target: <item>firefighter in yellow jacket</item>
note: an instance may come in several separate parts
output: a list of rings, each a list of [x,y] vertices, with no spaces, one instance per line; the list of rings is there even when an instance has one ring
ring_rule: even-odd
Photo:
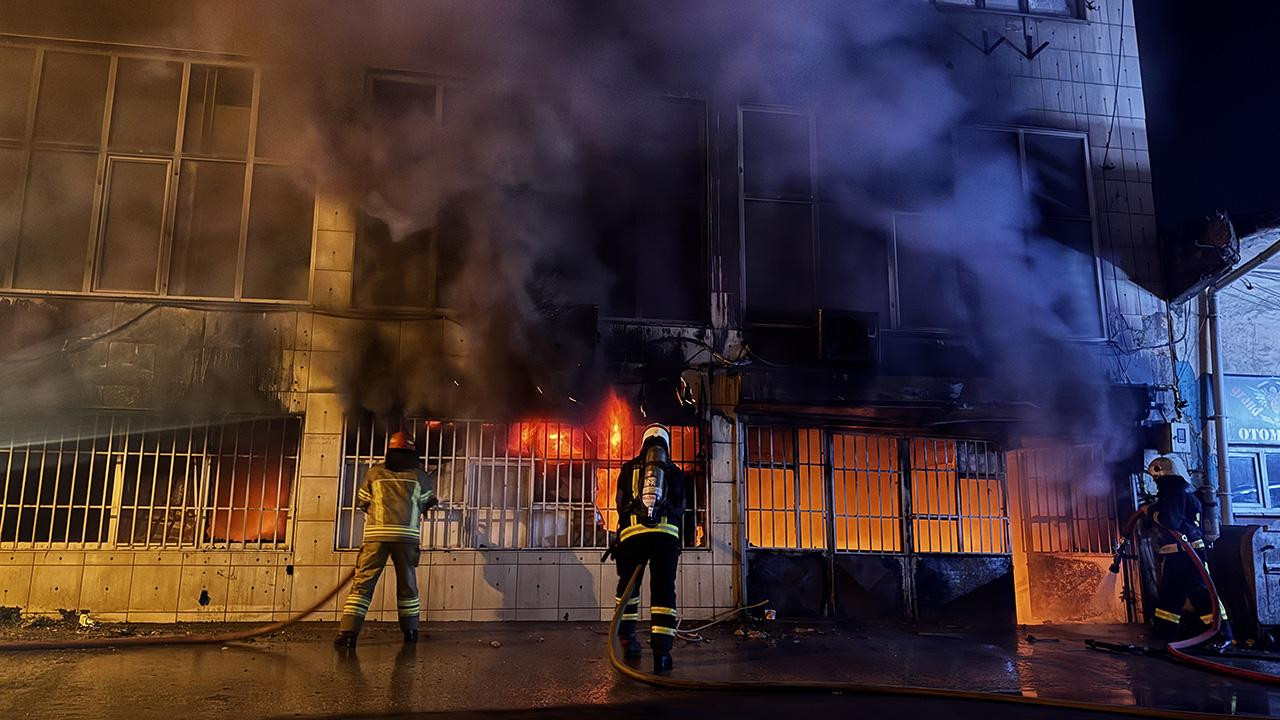
[[[354,648],[378,580],[388,558],[394,563],[397,585],[397,605],[399,625],[406,643],[417,642],[420,610],[416,574],[420,556],[420,516],[438,503],[433,487],[435,477],[423,469],[412,439],[403,432],[396,432],[389,439],[385,462],[369,467],[358,489],[356,506],[366,514],[363,538],[351,590],[343,606],[340,629],[334,644],[342,648]]]

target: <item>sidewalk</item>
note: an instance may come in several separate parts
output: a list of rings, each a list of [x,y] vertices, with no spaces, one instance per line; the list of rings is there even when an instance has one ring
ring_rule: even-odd
[[[0,656],[0,718],[246,718],[310,716],[407,717],[426,712],[444,712],[446,718],[480,717],[472,711],[545,709],[512,717],[545,718],[600,717],[600,704],[610,704],[610,717],[774,717],[809,712],[903,713],[942,712],[944,717],[1085,717],[1080,714],[990,704],[828,694],[752,696],[681,692],[648,687],[617,676],[605,657],[605,625],[594,623],[431,623],[418,646],[403,646],[394,625],[371,624],[354,655],[343,657],[330,646],[333,625],[303,623],[280,635],[233,645],[120,650],[19,653]],[[904,627],[847,628],[776,623],[754,638],[735,635],[731,626],[720,626],[709,634],[710,643],[677,646],[675,677],[759,680],[838,680],[1022,693],[1046,697],[1207,711],[1280,715],[1280,690],[1210,675],[1153,658],[1106,655],[1083,648],[1084,629],[1042,628],[988,642],[949,633],[915,633]],[[1114,640],[1131,639],[1132,628],[1089,628],[1089,634]],[[21,634],[46,638],[74,631],[31,629]],[[226,628],[198,625],[185,628],[200,634]]]

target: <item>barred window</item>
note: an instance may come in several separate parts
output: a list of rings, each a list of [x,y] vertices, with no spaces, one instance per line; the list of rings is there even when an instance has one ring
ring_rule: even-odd
[[[1012,454],[1011,471],[1019,478],[1017,498],[1023,543],[1028,552],[1057,553],[1110,554],[1119,538],[1115,491],[1100,450],[1097,446],[1081,445],[1077,446],[1057,446],[1024,450]]]
[[[441,504],[423,518],[422,547],[438,549],[487,548],[604,548],[608,532],[618,527],[614,505],[617,476],[621,466],[639,450],[643,426],[636,424],[599,431],[581,426],[557,422],[490,423],[481,421],[409,419],[389,425],[367,417],[347,417],[336,544],[340,550],[359,547],[365,516],[355,508],[356,492],[367,468],[383,460],[389,435],[399,429],[412,434],[426,469],[437,472],[435,489]],[[685,527],[697,527],[683,539],[687,548],[705,546],[707,476],[701,429],[695,426],[672,426],[672,460],[685,470],[691,483]]]
[[[4,442],[0,447],[0,469],[3,473],[3,492],[0,496],[0,546],[79,546],[179,549],[214,548],[286,549],[291,490],[297,467],[301,421],[295,416],[243,419],[211,424],[166,422],[152,416],[100,414],[31,423],[29,419],[3,421]]]
[[[1009,553],[1004,456],[994,445],[981,441],[898,437],[809,428],[748,426],[745,451],[746,518],[748,546],[763,549],[821,550],[902,554],[908,549],[923,553],[1005,554]]]

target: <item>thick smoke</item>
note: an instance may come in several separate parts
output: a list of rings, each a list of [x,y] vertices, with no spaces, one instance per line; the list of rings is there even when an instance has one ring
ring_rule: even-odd
[[[1007,385],[1006,395],[1034,405],[1031,414],[1069,435],[1111,435],[1114,421],[1093,355],[1061,338],[1079,334],[1082,316],[1095,310],[1080,304],[1081,290],[1064,282],[1063,264],[1092,261],[1052,241],[1025,237],[1038,218],[1003,157],[976,158],[961,175],[952,175],[953,130],[964,123],[1016,120],[992,89],[993,64],[954,37],[945,16],[922,2],[706,2],[397,2],[276,5],[281,19],[268,25],[222,8],[210,26],[279,65],[296,108],[294,158],[310,167],[322,188],[357,198],[364,213],[385,224],[393,241],[410,244],[431,236],[453,264],[437,302],[457,309],[472,353],[458,368],[433,368],[429,383],[404,375],[413,371],[354,336],[355,356],[374,359],[353,365],[350,387],[356,402],[381,413],[423,408],[458,379],[472,408],[519,404],[548,381],[547,311],[565,302],[600,302],[616,280],[602,268],[598,230],[580,205],[546,200],[620,191],[600,185],[599,158],[644,136],[645,102],[657,94],[707,97],[714,129],[739,101],[809,107],[820,120],[818,172],[832,181],[825,188],[857,225],[880,226],[903,210],[911,210],[916,250],[954,268],[954,273],[899,292],[931,294],[955,307],[991,377]],[[445,87],[445,122],[410,115],[391,125],[371,125],[361,93],[363,67],[424,70],[465,78]],[[734,149],[712,146],[711,161],[721,166]],[[720,177],[719,197],[737,193],[732,177]],[[384,269],[387,283],[407,282],[395,267]]]

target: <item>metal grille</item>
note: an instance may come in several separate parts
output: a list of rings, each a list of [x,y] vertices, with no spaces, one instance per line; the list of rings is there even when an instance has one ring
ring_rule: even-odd
[[[827,492],[831,496],[834,550],[842,552],[902,553],[909,549],[923,553],[1005,554],[1009,552],[1004,454],[990,442],[881,436],[819,429],[751,426],[746,431],[745,487],[747,538],[749,547],[781,549],[822,549],[827,547]],[[904,533],[904,500],[910,498],[910,534]],[[910,470],[903,467],[904,455]]]
[[[1119,538],[1114,485],[1106,474],[1100,451],[1096,446],[1067,446],[1020,451],[1014,454],[1019,488],[1023,538],[1028,552],[1110,554]]]
[[[824,487],[823,431],[816,429],[749,427],[747,431],[745,474],[748,546],[762,548],[807,549],[826,547],[826,505]]]
[[[1009,550],[1006,504],[1006,474],[1004,454],[992,444],[983,441],[913,438],[909,442],[911,473],[912,532],[915,551],[925,553],[1007,554]]]
[[[488,548],[603,548],[607,543],[607,532],[616,529],[615,494],[618,470],[639,449],[643,425],[610,430],[605,437],[579,426],[556,422],[501,423],[408,419],[393,427],[368,418],[347,418],[336,544],[340,550],[359,547],[365,516],[355,508],[355,493],[366,469],[384,458],[389,434],[399,429],[412,434],[426,468],[437,472],[436,489],[441,505],[426,516],[422,526],[422,546],[437,549]],[[685,547],[698,547],[704,544],[706,483],[705,456],[698,427],[672,427],[672,460],[684,469],[691,481],[685,527],[697,529],[684,535]]]
[[[88,545],[145,548],[189,548],[212,547],[279,549],[287,547],[290,491],[296,473],[301,421],[296,417],[257,418],[218,424],[173,424],[137,415],[98,415],[48,422],[34,432],[29,424],[5,423],[7,437],[0,447],[0,466],[5,472],[0,517],[0,545]]]
[[[833,487],[836,551],[896,552],[902,551],[899,442],[896,438],[848,433],[834,433],[832,443]]]

